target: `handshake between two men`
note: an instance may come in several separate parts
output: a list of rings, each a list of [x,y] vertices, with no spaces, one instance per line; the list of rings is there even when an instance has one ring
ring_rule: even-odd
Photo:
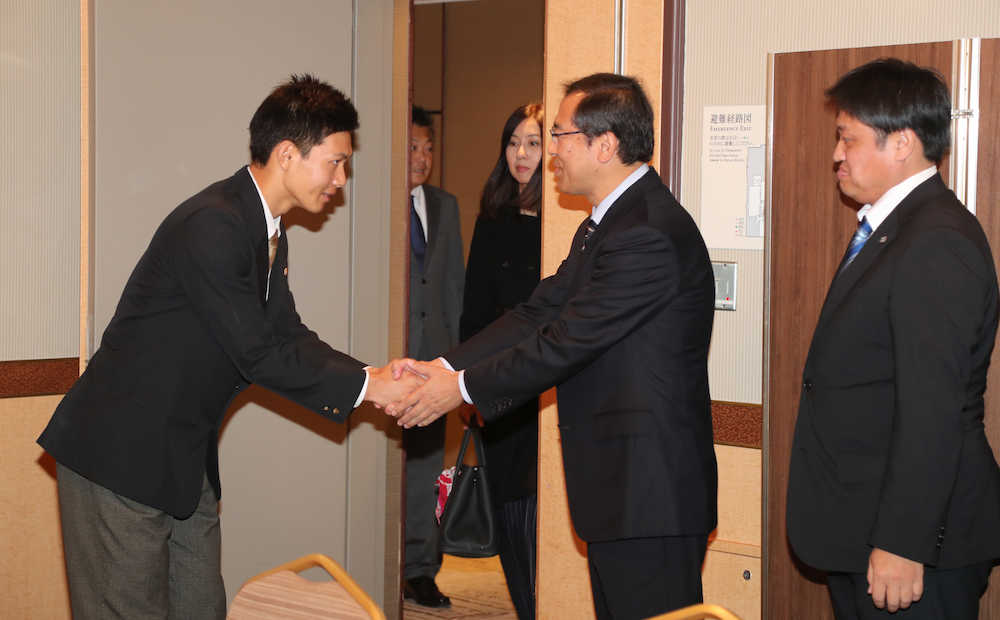
[[[428,363],[406,358],[394,360],[382,368],[368,367],[369,383],[364,399],[373,402],[376,407],[384,408],[387,414],[397,418],[397,424],[405,428],[427,425],[464,402],[460,381],[460,373],[449,368],[442,357]]]

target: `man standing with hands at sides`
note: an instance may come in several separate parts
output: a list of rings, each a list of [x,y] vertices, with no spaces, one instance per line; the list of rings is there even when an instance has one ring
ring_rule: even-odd
[[[357,111],[339,90],[305,74],[278,86],[260,105],[250,123],[250,165],[194,195],[171,212],[161,224],[127,282],[114,316],[85,372],[61,402],[38,442],[57,460],[59,500],[72,611],[75,619],[225,618],[226,599],[220,570],[219,483],[216,441],[227,403],[249,383],[256,383],[338,422],[365,399],[384,406],[412,388],[416,381],[393,382],[389,369],[375,369],[329,347],[301,322],[288,287],[288,246],[281,216],[296,207],[319,214],[346,182],[345,166],[352,153],[352,133],[358,126]]]
[[[394,361],[393,370],[401,375],[408,367],[429,378],[423,386],[386,410],[405,427],[426,425],[464,400],[475,405],[488,422],[550,387],[557,387],[560,430],[569,503],[575,530],[587,544],[592,591],[597,618],[644,618],[702,601],[701,570],[708,534],[716,527],[717,471],[712,435],[707,360],[714,310],[714,280],[707,250],[695,223],[646,163],[653,155],[653,112],[636,79],[612,74],[595,74],[568,84],[553,125],[549,147],[559,191],[587,197],[594,209],[574,235],[570,253],[554,275],[541,281],[529,299],[435,362]]]
[[[465,277],[464,260],[457,200],[453,195],[427,183],[433,168],[434,135],[430,114],[420,107],[412,107],[410,158],[410,220],[409,313],[407,355],[418,360],[432,360],[457,344]],[[435,581],[442,560],[435,509],[437,498],[435,483],[443,468],[446,421],[442,419],[426,427],[403,430],[403,444],[406,456],[406,507],[404,569],[404,597],[427,607],[450,607],[450,599],[439,591]]]
[[[998,286],[990,247],[978,221],[943,183],[937,169],[950,143],[951,106],[948,88],[937,73],[895,59],[882,59],[851,70],[826,92],[836,111],[837,142],[833,154],[840,192],[860,205],[859,226],[832,281],[816,327],[805,366],[791,460],[787,512],[788,538],[800,560],[828,573],[828,586],[837,619],[889,618],[975,620],[994,558],[1000,557],[1000,473],[984,432],[984,394],[998,320]]]

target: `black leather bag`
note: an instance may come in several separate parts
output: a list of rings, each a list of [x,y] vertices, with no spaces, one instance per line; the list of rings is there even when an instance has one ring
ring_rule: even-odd
[[[439,529],[440,548],[442,552],[457,556],[480,558],[498,555],[498,545],[492,500],[487,478],[486,460],[480,426],[468,426],[457,459],[453,484],[442,514]],[[463,463],[470,438],[474,439],[479,465],[468,465]]]

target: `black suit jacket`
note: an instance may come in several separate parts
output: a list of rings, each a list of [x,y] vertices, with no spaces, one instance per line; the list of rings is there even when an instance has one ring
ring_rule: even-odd
[[[63,399],[38,441],[58,462],[110,490],[183,519],[195,510],[205,473],[219,492],[216,446],[218,428],[229,400],[249,383],[257,383],[339,422],[351,411],[364,381],[363,364],[330,348],[302,324],[287,284],[287,241],[283,230],[271,274],[269,299],[265,300],[268,274],[268,247],[263,208],[247,167],[225,180],[215,183],[181,204],[163,221],[129,279],[100,346],[84,373]]]
[[[990,247],[979,224],[936,175],[913,190],[874,232],[853,262],[834,278],[815,330],[803,374],[803,384],[792,452],[787,511],[788,537],[799,558],[814,567],[831,571],[864,572],[873,546],[941,569],[961,566],[1000,557],[1000,473],[983,431],[984,391],[998,321],[998,288]]]
[[[584,541],[706,533],[716,526],[717,465],[714,452],[707,371],[707,358],[713,319],[714,281],[707,250],[696,225],[652,169],[618,198],[584,247],[582,224],[573,240],[571,250],[555,275],[541,281],[531,297],[445,357],[456,368],[463,369],[471,398],[488,421],[545,390],[556,385],[568,499],[575,529]]]

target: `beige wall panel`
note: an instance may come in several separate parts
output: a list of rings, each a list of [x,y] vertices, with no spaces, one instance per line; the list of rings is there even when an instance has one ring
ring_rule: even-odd
[[[414,6],[413,43],[413,103],[430,111],[441,111],[443,106],[444,50],[444,4],[439,4]],[[428,183],[435,186],[441,186],[442,170],[440,149],[436,149],[434,155],[434,164]],[[434,136],[444,139],[441,114],[432,114]]]
[[[640,80],[655,113],[654,124],[654,135],[656,139],[653,159],[650,163],[659,172],[660,141],[661,123],[660,114],[662,97],[664,0],[630,0],[626,3],[625,26],[625,51],[623,65],[623,72],[628,75],[641,76]]]
[[[930,0],[894,0],[875,3],[857,0],[834,3],[797,2],[792,0],[753,0],[735,3],[727,0],[687,1],[686,28],[682,203],[695,214],[711,218],[700,206],[701,178],[702,108],[707,105],[766,104],[766,53],[947,40],[964,37],[1000,37],[1000,4],[992,0],[962,0],[946,5]],[[714,331],[710,371],[712,395],[714,399],[760,403],[759,389],[762,354],[761,323],[741,311],[724,318],[717,312],[717,321],[725,322]],[[739,304],[743,305],[763,289],[763,251],[739,252]],[[828,171],[801,171],[805,174],[824,174]],[[713,250],[713,259],[720,253]]]
[[[0,17],[0,89],[3,93],[0,122],[0,228],[3,232],[0,254],[5,276],[0,283],[0,361],[76,357],[79,351],[80,151],[80,32],[80,4],[56,0],[11,0],[4,3]]]
[[[705,602],[721,605],[734,612],[743,620],[759,620],[761,616],[760,558],[744,554],[709,550],[706,556],[703,572],[703,592]]]
[[[55,464],[35,442],[59,401],[59,396],[0,399],[0,552],[4,560],[0,564],[0,618],[27,620],[57,620],[70,618],[56,493]]]
[[[356,135],[360,147],[353,156],[351,185],[353,200],[352,219],[351,334],[350,349],[356,358],[380,365],[402,350],[402,341],[389,342],[390,303],[406,294],[402,287],[391,289],[390,234],[392,228],[391,189],[385,171],[406,154],[392,151],[393,128],[393,0],[356,3],[353,99],[360,112],[362,126]],[[399,536],[386,536],[383,519],[398,530],[400,515],[398,477],[389,475],[389,463],[398,463],[398,429],[384,413],[371,406],[363,406],[350,415],[347,442],[347,495],[346,568],[381,605],[386,599],[394,603],[394,594],[385,597],[387,586],[395,594],[399,579]],[[397,561],[387,565],[387,557]]]
[[[545,0],[480,0],[446,5],[444,23],[444,70],[443,131],[438,146],[443,188],[457,197],[462,221],[462,235],[466,256],[470,244],[482,188],[496,161],[503,124],[516,106],[541,99],[545,8]]]
[[[710,256],[713,261],[730,261],[738,264],[736,311],[715,311],[712,340],[709,355],[709,382],[712,398],[718,400],[758,404],[762,402],[762,372],[761,355],[763,343],[763,255],[759,251],[745,250],[710,249]]]
[[[761,450],[757,449],[722,445],[716,445],[716,453],[719,466],[719,485],[718,498],[719,524],[716,534],[718,540],[760,546],[761,542]]]
[[[538,564],[536,580],[538,617],[542,620],[569,618],[594,618],[584,544],[572,534],[564,483],[554,393],[550,391],[541,401],[539,444]],[[547,0],[545,19],[545,58],[544,101],[547,127],[551,125],[563,95],[563,83],[590,73],[613,70],[614,15],[612,2],[597,0]],[[544,173],[542,240],[542,275],[552,275],[567,254],[572,237],[580,223],[589,214],[590,206],[583,198],[559,195],[556,191],[550,168],[547,164]]]

